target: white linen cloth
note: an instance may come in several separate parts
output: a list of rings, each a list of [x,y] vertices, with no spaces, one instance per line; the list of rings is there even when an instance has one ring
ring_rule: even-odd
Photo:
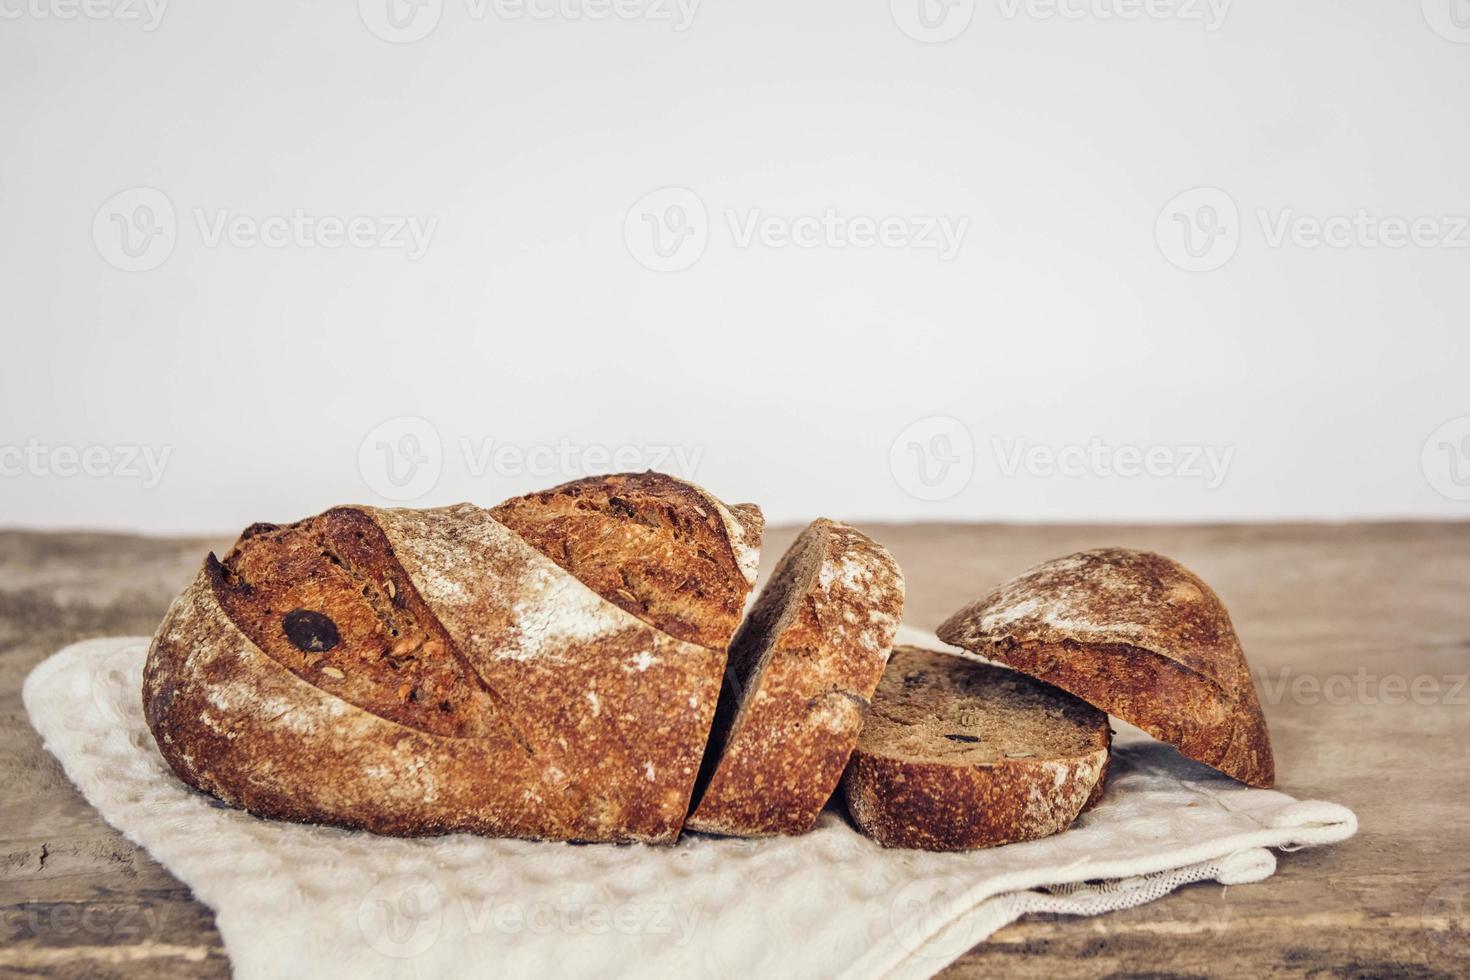
[[[749,842],[688,835],[675,847],[539,843],[456,836],[404,839],[262,820],[219,804],[179,782],[159,754],[141,715],[141,674],[148,640],[105,637],[69,646],[37,666],[24,683],[24,705],[47,748],[102,817],[163,864],[212,909],[237,977],[431,978],[456,976],[557,977],[928,977],[1006,924],[1028,913],[1094,915],[1151,901],[1185,883],[1212,879],[1226,886],[1258,882],[1275,872],[1274,848],[1285,850],[1343,841],[1356,831],[1355,814],[1342,806],[1247,788],[1131,730],[1119,732],[1106,797],[1069,831],[1051,838],[962,855],[884,849],[856,833],[833,807],[806,836]],[[932,635],[905,628],[899,641],[943,649]]]

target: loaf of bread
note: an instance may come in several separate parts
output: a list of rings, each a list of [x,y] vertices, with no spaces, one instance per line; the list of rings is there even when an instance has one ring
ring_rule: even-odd
[[[885,846],[944,851],[976,849],[1049,836],[1069,828],[1081,811],[1101,797],[1108,764],[1110,737],[1106,715],[1076,698],[1015,671],[942,653],[901,646],[895,650],[873,701],[870,716],[842,783],[848,810],[859,829]]]
[[[849,525],[823,519],[809,526],[786,553],[734,639],[696,806],[686,825],[692,830],[747,837],[803,833],[811,828],[836,787],[862,727],[865,710],[883,672],[901,616],[905,585],[899,568],[885,549]]]
[[[162,755],[186,783],[259,815],[406,835],[461,831],[536,839],[671,842],[684,822],[717,700],[726,656],[718,638],[749,585],[760,520],[692,495],[684,506],[696,517],[667,512],[681,546],[723,570],[716,584],[670,560],[668,580],[630,582],[629,608],[600,595],[484,510],[470,505],[419,511],[343,507],[289,526],[253,525],[221,562],[211,554],[193,585],[172,605],[151,646],[144,674],[144,712]],[[697,598],[686,606],[662,605],[679,581]],[[643,520],[652,512],[635,498],[629,520]]]
[[[1274,783],[1274,763],[1266,724],[1242,649],[1223,603],[1203,581],[1174,560],[1148,552],[1110,548],[1086,551],[1038,565],[952,616],[937,631],[942,640],[1005,664],[1061,688],[1175,746],[1185,755],[1252,786],[1269,787]]]
[[[591,477],[509,500],[492,509],[492,516],[604,598],[672,636],[713,649],[725,650],[740,622],[746,600],[757,575],[763,522],[759,508],[749,504],[728,507],[700,487],[657,472]]]

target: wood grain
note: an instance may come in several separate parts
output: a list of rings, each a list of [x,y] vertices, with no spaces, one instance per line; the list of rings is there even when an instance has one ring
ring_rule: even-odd
[[[1232,888],[1196,884],[1149,906],[1090,919],[1033,917],[1006,928],[950,967],[953,977],[1213,976],[1454,977],[1470,975],[1470,841],[1462,827],[1470,800],[1470,584],[1470,523],[1158,527],[863,525],[899,559],[908,580],[907,622],[930,630],[959,606],[1037,561],[1088,547],[1111,545],[1155,549],[1180,560],[1212,585],[1228,604],[1253,668],[1275,744],[1280,789],[1299,797],[1331,799],[1354,808],[1361,821],[1359,837],[1336,847],[1280,855],[1277,876],[1262,884]],[[170,540],[94,534],[0,533],[0,976],[105,977],[228,976],[228,963],[210,912],[156,862],[102,822],[72,788],[25,719],[19,688],[30,667],[65,644],[95,635],[152,633],[170,599],[190,581],[205,550],[226,548],[228,540]],[[772,529],[766,543],[767,570],[792,539],[796,529]]]

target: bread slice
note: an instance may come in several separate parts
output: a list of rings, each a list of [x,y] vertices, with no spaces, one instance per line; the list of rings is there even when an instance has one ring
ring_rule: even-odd
[[[1274,762],[1267,727],[1242,649],[1223,603],[1205,583],[1177,562],[1155,553],[1116,548],[1086,551],[1038,565],[953,616],[937,630],[943,640],[1051,683],[1171,744],[1187,756],[1254,787],[1270,787],[1274,782]]]
[[[693,830],[737,836],[796,834],[809,830],[835,789],[861,729],[865,708],[881,677],[901,615],[905,587],[900,570],[886,550],[851,526],[822,518],[808,527],[788,550],[733,641],[713,737],[706,751],[702,792],[686,826]]]
[[[858,828],[884,846],[940,851],[968,850],[1045,837],[1067,829],[1083,809],[1101,797],[1108,763],[1110,736],[1106,715],[1064,692],[1016,672],[952,655],[909,647],[895,648],[842,784],[848,809]]]
[[[491,515],[604,598],[672,636],[713,649],[725,650],[738,626],[757,573],[764,518],[753,503],[730,507],[695,485],[653,471],[586,478],[506,501],[492,509]]]
[[[555,840],[673,842],[683,825],[718,696],[725,654],[671,637],[597,595],[480,508],[464,505],[419,511],[346,506],[290,526],[252,526],[222,563],[211,555],[195,582],[171,607],[151,646],[144,674],[144,714],[164,758],[186,783],[261,816],[407,835],[456,832]]]

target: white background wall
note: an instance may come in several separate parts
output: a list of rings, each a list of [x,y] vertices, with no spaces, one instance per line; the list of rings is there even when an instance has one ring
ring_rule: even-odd
[[[1463,0],[1309,2],[1134,0],[1046,0],[930,0],[925,23],[910,0],[704,0],[691,11],[664,0],[617,0],[627,17],[593,18],[573,0],[534,0],[540,20],[509,0],[187,3],[89,0],[91,16],[68,0],[0,0],[0,316],[4,337],[0,416],[0,525],[232,531],[255,519],[292,519],[342,501],[485,502],[615,464],[681,470],[729,499],[756,499],[776,521],[823,513],[854,518],[1192,520],[1470,515],[1470,188],[1470,5]],[[928,217],[968,223],[953,257],[923,247],[854,246],[865,221],[897,217],[889,234],[920,234]],[[335,222],[364,217],[373,240],[405,216],[434,225],[425,250],[321,244]],[[849,223],[844,246],[777,247],[782,222],[829,211]],[[329,225],[281,248],[259,245],[248,234],[296,212]],[[1361,214],[1334,246],[1312,242],[1312,223]],[[751,216],[777,219],[763,239],[739,240]],[[668,259],[657,256],[647,221],[662,222]],[[1415,218],[1418,243],[1386,247]],[[1154,472],[1120,476],[1132,463],[1129,446]]]

